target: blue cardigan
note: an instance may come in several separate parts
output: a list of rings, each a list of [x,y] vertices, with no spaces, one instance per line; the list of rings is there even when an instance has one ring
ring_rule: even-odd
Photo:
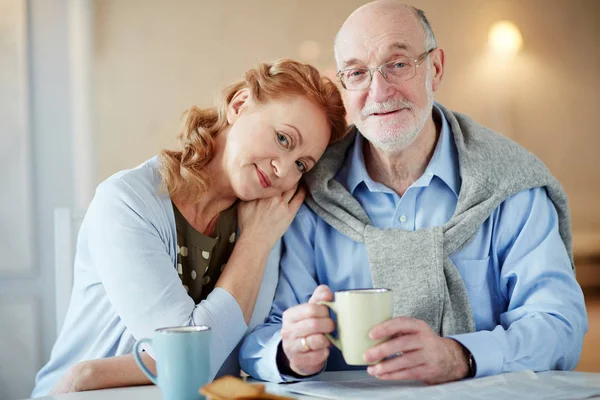
[[[278,279],[279,243],[273,250],[269,259],[255,309],[249,325],[245,323],[241,309],[232,295],[222,288],[215,288],[203,302],[195,304],[183,287],[176,269],[176,229],[172,203],[167,192],[161,189],[158,158],[154,157],[133,169],[119,172],[99,185],[85,216],[79,233],[74,268],[74,284],[70,304],[62,330],[53,348],[50,360],[37,374],[33,397],[46,395],[68,368],[77,362],[131,353],[136,339],[151,337],[155,329],[168,326],[209,325],[212,329],[211,375],[239,374],[238,351],[240,340],[257,325],[263,322],[269,313]]]

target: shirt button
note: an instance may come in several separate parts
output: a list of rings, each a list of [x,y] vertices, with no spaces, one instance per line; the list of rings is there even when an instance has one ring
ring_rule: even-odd
[[[399,219],[401,223],[405,223],[407,220],[406,216],[404,215],[402,215]]]

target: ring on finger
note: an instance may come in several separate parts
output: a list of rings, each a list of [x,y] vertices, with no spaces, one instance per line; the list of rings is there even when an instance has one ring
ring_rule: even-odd
[[[301,344],[304,351],[304,352],[308,352],[312,351],[312,350],[308,344],[307,339],[306,337],[302,337],[301,340]]]

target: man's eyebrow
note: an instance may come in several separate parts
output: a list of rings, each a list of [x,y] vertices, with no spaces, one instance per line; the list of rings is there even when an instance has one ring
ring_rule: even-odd
[[[393,43],[389,46],[388,47],[389,50],[405,50],[405,51],[409,50],[407,45],[403,43],[397,42],[395,43]]]
[[[352,58],[342,62],[342,65],[340,69],[341,70],[348,68],[350,66],[355,65],[361,63],[361,61],[356,58]]]

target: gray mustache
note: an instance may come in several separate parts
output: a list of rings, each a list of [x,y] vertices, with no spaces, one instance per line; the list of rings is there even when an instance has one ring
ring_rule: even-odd
[[[401,109],[408,109],[413,110],[413,106],[412,103],[406,100],[390,100],[380,103],[375,103],[366,105],[361,111],[360,115],[363,119],[373,114],[380,113],[385,113],[395,111]]]

